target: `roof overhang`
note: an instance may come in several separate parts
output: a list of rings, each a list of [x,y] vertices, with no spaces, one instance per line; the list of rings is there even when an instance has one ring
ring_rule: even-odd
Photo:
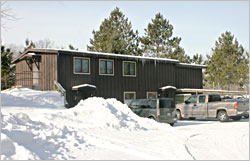
[[[73,85],[72,90],[77,90],[85,88],[91,88],[96,89],[96,86],[88,84],[83,84],[75,86],[74,87]]]
[[[176,90],[177,88],[173,86],[166,86],[158,88],[163,91],[170,89]]]
[[[58,54],[58,50],[50,49],[28,49],[26,50],[21,54],[17,56],[17,57],[13,59],[11,63],[15,63],[21,60],[25,59],[29,59],[33,57],[41,55],[43,53],[49,53]]]

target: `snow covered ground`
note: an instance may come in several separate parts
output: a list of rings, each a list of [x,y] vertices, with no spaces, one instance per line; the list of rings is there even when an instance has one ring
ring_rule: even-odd
[[[1,92],[1,159],[23,160],[32,159],[44,159],[48,160],[61,159],[77,159],[81,160],[94,159],[138,159],[142,160],[151,159],[157,160],[158,159],[170,160],[175,159],[181,160],[206,159],[219,159],[230,160],[249,159],[249,120],[245,119],[235,122],[231,121],[226,123],[222,123],[214,120],[206,120],[202,119],[193,121],[186,120],[177,122],[173,128],[167,124],[161,123],[145,118],[141,118],[136,115],[125,105],[115,99],[91,98],[80,102],[76,107],[69,109],[63,108],[63,99],[58,92],[38,91],[22,88]]]

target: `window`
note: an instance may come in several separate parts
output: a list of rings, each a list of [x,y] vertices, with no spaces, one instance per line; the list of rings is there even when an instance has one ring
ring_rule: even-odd
[[[74,57],[74,74],[90,74],[90,60],[91,59],[87,58]]]
[[[139,106],[139,101],[137,100],[133,100],[135,101],[132,101],[129,107],[132,108],[138,108]]]
[[[101,59],[99,61],[99,74],[102,75],[114,75],[114,65],[113,67],[114,62],[113,60]]]
[[[189,97],[189,99],[187,101],[187,102],[192,103],[197,103],[197,96],[193,96]]]
[[[136,92],[124,92],[124,103],[129,104],[132,100],[136,99]]]
[[[159,102],[159,107],[162,108],[175,108],[174,102],[173,99],[160,99]]]
[[[147,98],[157,98],[157,92],[147,92]]]
[[[209,95],[209,102],[212,102],[221,101],[221,99],[220,95]]]
[[[205,103],[206,96],[199,96],[199,103]]]
[[[123,76],[136,76],[136,62],[130,61],[123,61]]]
[[[157,101],[158,100],[149,100],[149,104],[148,102],[150,108],[155,109],[156,109]]]

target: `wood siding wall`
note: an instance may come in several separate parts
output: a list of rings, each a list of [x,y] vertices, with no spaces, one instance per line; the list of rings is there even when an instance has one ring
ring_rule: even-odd
[[[50,90],[55,90],[54,81],[55,79],[57,82],[57,54],[45,54],[47,55],[42,55],[41,60],[40,70],[41,72],[41,90],[45,90],[43,91]]]
[[[96,96],[107,98],[116,98],[123,102],[124,100],[124,91],[132,91],[136,92],[136,98],[147,98],[147,92],[157,92],[158,88],[169,85],[175,86],[175,64],[171,62],[161,61],[156,62],[151,60],[140,61],[142,60],[130,60],[125,58],[117,57],[110,57],[91,55],[85,55],[84,57],[90,58],[90,75],[80,74],[73,74],[73,56],[79,57],[79,55],[75,55],[72,53],[70,54],[59,54],[58,79],[59,83],[66,89],[67,93],[67,99],[70,104],[74,104],[74,96],[77,92],[72,91],[72,87],[77,85],[84,84],[91,84],[97,86]],[[99,75],[99,59],[110,59],[114,60],[114,76],[109,76]],[[122,61],[136,61],[136,77],[129,77],[123,76]]]
[[[33,84],[33,80],[32,69],[30,69],[26,61],[24,60],[17,62],[16,65],[16,72],[15,81],[15,85],[30,86],[34,85]]]
[[[201,89],[203,88],[202,79],[202,69],[189,67],[185,66],[187,67],[176,67],[176,87],[179,88],[190,88]]]
[[[39,67],[39,71],[38,69],[39,75],[39,83],[38,87],[34,87],[33,84],[33,70],[29,68],[29,67],[25,60],[20,61],[16,63],[16,85],[26,86],[30,86],[33,88],[39,89],[42,90],[54,90],[55,88],[54,84],[54,80],[58,81],[57,80],[57,54],[49,54],[45,53],[47,54],[41,55],[41,62],[38,63]],[[34,63],[32,63],[31,65],[33,68]]]

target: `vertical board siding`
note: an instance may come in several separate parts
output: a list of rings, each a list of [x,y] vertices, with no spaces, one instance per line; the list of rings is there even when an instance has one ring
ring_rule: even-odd
[[[54,81],[55,79],[57,82],[57,55],[55,54],[45,54],[47,55],[42,55],[41,58],[40,73],[41,71],[41,90],[55,90]]]
[[[15,82],[16,80],[16,85],[27,86],[32,86],[33,84],[33,82],[32,77],[33,79],[32,71],[29,67],[25,60],[23,60],[16,63],[16,75]]]
[[[66,89],[67,93],[67,99],[70,105],[74,105],[74,95],[77,93],[71,89],[73,86],[83,84],[91,84],[97,86],[96,95],[98,97],[111,98],[115,98],[123,102],[124,96],[125,91],[136,91],[136,98],[146,98],[148,92],[157,92],[158,88],[164,86],[171,85],[175,86],[175,78],[173,72],[175,72],[175,64],[170,62],[157,61],[155,67],[155,62],[151,60],[143,60],[129,59],[117,57],[114,58],[105,56],[97,55],[90,55],[86,54],[84,57],[90,58],[90,75],[84,74],[73,74],[73,60],[74,56],[79,58],[79,54],[68,54],[60,53],[58,61],[58,82]],[[114,60],[114,76],[99,75],[99,59],[110,59]],[[123,61],[136,61],[136,77],[131,77],[123,76]]]
[[[45,53],[47,54],[41,55],[41,62],[38,63],[39,68],[38,73],[39,71],[39,78],[38,83],[39,81],[40,90],[54,90],[54,80],[57,80],[57,55],[55,54],[49,54]],[[25,60],[22,60],[16,63],[16,85],[27,86],[31,86],[33,89],[33,72],[29,67]],[[33,63],[30,65],[32,66],[35,64]]]

